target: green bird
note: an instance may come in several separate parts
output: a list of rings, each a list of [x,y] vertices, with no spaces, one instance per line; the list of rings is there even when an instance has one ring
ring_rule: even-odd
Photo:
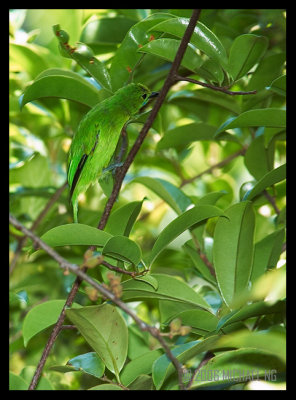
[[[115,92],[114,95],[106,99],[95,106],[83,117],[73,138],[69,152],[68,163],[68,183],[70,187],[70,194],[73,207],[73,212],[74,222],[78,222],[77,214],[78,212],[78,198],[79,194],[86,191],[90,184],[94,184],[108,165],[115,151],[122,129],[127,122],[138,113],[141,108],[152,98],[158,95],[158,92],[151,92],[146,86],[139,84],[131,83]]]

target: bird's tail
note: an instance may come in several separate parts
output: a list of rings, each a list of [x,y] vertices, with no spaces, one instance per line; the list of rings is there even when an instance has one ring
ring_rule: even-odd
[[[77,196],[73,197],[72,197],[73,213],[73,215],[74,223],[78,223],[78,201]]]

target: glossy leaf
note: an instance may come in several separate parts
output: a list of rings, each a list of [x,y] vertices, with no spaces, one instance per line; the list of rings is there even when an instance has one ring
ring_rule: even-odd
[[[120,46],[113,57],[110,69],[110,74],[112,83],[112,87],[114,91],[118,89],[126,84],[134,67],[142,56],[138,51],[139,47],[143,46],[150,40],[157,38],[158,34],[152,37],[148,30],[150,28],[162,21],[172,18],[171,15],[164,13],[155,13],[133,25],[126,35]]]
[[[172,221],[160,234],[155,242],[149,257],[149,264],[151,265],[160,252],[168,245],[178,236],[185,231],[198,223],[212,217],[222,216],[224,211],[214,206],[202,205],[204,206],[197,206],[190,209]]]
[[[112,390],[110,391],[118,390],[122,390],[124,389],[119,386],[120,385],[113,384],[109,383],[111,384],[103,384],[99,385],[89,388],[89,390]]]
[[[113,235],[120,235],[129,236],[135,222],[141,210],[142,206],[144,200],[138,201],[131,202],[123,206],[111,213],[104,231],[111,233]]]
[[[148,352],[134,359],[127,364],[123,369],[120,376],[121,381],[123,385],[127,386],[131,384],[139,375],[144,374],[150,374],[152,370],[152,363],[164,353],[161,349],[157,349]]]
[[[132,279],[122,282],[123,293],[122,298],[124,301],[128,301],[132,299],[141,299],[148,298],[168,300],[175,302],[179,302],[186,303],[198,308],[209,309],[207,302],[188,285],[184,282],[172,276],[161,274],[152,274],[151,276],[157,280],[158,284],[156,289],[151,284],[139,279],[136,280]]]
[[[24,343],[25,347],[26,347],[30,339],[40,332],[52,325],[56,323],[59,316],[65,304],[65,300],[51,300],[37,305],[30,310],[26,315],[23,323],[22,334],[23,332]],[[79,306],[74,303],[74,307],[79,307]]]
[[[149,42],[143,46],[139,48],[138,52],[151,54],[172,62],[174,59],[180,44],[180,40],[173,39],[167,38],[161,38]],[[182,66],[194,72],[203,64],[203,60],[196,52],[193,47],[188,46],[185,53],[181,63]]]
[[[129,262],[135,265],[138,265],[141,259],[142,254],[140,247],[136,243],[125,236],[113,236],[107,241],[102,250],[102,254],[109,256],[118,260],[125,261]]]
[[[177,359],[183,364],[188,360],[203,352],[214,348],[217,341],[219,337],[218,335],[214,335],[203,340],[194,341],[179,345],[172,349],[172,352]],[[175,368],[171,362],[165,354],[158,359],[154,362],[153,366],[152,375],[153,379],[156,389],[160,389],[166,379],[175,372]]]
[[[100,93],[96,88],[78,74],[74,72],[56,68],[47,70],[40,74],[32,84],[26,88],[20,102],[21,109],[26,103],[46,97],[52,97],[63,98],[84,104],[90,107],[94,106],[102,100]]]
[[[285,179],[286,177],[286,164],[284,164],[279,167],[274,169],[271,171],[267,173],[256,183],[254,187],[245,194],[244,199],[245,200],[251,200],[261,193],[264,190],[268,187],[273,185]]]
[[[266,37],[250,34],[245,34],[237,37],[232,44],[230,49],[228,70],[234,82],[243,76],[256,64],[266,51],[268,45],[268,41]]]
[[[161,316],[163,321],[163,324],[167,325],[170,321],[176,318],[180,319],[183,325],[191,327],[191,331],[199,335],[204,336],[210,332],[216,331],[215,330],[218,322],[218,318],[212,313],[206,310],[200,309],[189,309],[189,305],[186,305],[186,309],[182,310],[185,305],[181,305],[176,306],[174,302],[163,300],[159,300]]]
[[[237,117],[233,117],[227,120],[216,132],[215,136],[216,136],[228,129],[239,128],[255,126],[258,127],[264,126],[269,127],[286,127],[286,111],[276,108],[266,108],[264,109],[260,109],[250,110],[242,113]]]
[[[184,90],[173,93],[169,98],[168,101],[174,103],[183,98],[186,99],[190,99],[191,103],[193,101],[208,103],[212,105],[215,105],[222,108],[230,111],[235,114],[240,114],[240,107],[238,103],[232,98],[228,95],[224,93],[217,92],[213,93],[213,91],[209,89],[205,88],[206,89],[190,90],[192,91]]]
[[[283,73],[283,67],[286,60],[286,54],[281,52],[273,54],[269,54],[264,57],[261,61],[256,69],[252,75],[250,80],[245,90],[256,90],[258,91],[268,86],[277,78]]]
[[[131,19],[126,18],[122,17],[116,17],[112,18],[102,18],[91,20],[85,25],[81,33],[80,41],[89,45],[94,49],[94,45],[105,44],[115,44],[119,43],[123,40],[125,35],[135,22]],[[112,32],[112,35],[109,33]]]
[[[242,348],[240,349],[227,351],[217,354],[207,363],[201,367],[194,379],[191,388],[193,390],[203,389],[208,390],[217,388],[219,390],[224,389],[224,390],[236,384],[240,385],[252,381],[267,380],[270,373],[271,375],[271,379],[275,379],[278,373],[283,372],[284,367],[283,363],[270,353],[263,350],[259,350]],[[192,374],[188,374],[188,382],[189,380]]]
[[[254,247],[253,240],[255,224],[255,214],[251,202],[240,202],[229,207],[224,213],[229,218],[219,218],[216,226],[214,236],[214,242],[213,255],[217,281],[222,296],[226,304],[230,305],[234,297],[239,294],[247,287],[251,273],[253,257],[253,249]]]
[[[182,246],[184,250],[189,256],[192,261],[194,266],[201,274],[206,280],[211,282],[212,283],[216,283],[216,281],[212,274],[210,273],[209,269],[204,263],[200,257],[197,251],[195,246],[190,244],[191,241],[188,241]]]
[[[90,352],[88,353],[82,354],[71,359],[67,362],[67,365],[75,367],[78,370],[94,376],[98,378],[99,378],[104,374],[105,366],[101,359],[98,356],[95,352]]]
[[[270,234],[265,237],[260,241],[255,244],[253,265],[250,279],[252,283],[268,269],[266,268],[275,268],[278,260],[280,256],[282,250],[282,246],[285,234],[284,229],[280,229]]]
[[[95,245],[103,247],[112,236],[111,234],[90,226],[78,223],[68,224],[58,226],[51,229],[41,236],[41,239],[51,247],[59,246],[72,245]]]
[[[92,51],[86,44],[80,43],[75,47],[71,47],[68,43],[69,38],[68,33],[60,29],[60,25],[53,25],[53,30],[59,42],[59,46],[64,56],[71,58],[76,61],[79,65],[95,79],[102,87],[111,92],[112,91],[109,73],[104,63],[99,61],[94,55]],[[68,37],[64,40],[64,35]]]
[[[286,357],[286,340],[284,334],[270,331],[265,331],[251,332],[247,330],[243,330],[222,336],[219,340],[217,344],[219,344],[223,347],[248,348],[251,348],[260,350],[265,351],[276,356],[285,363]]]
[[[156,194],[170,206],[174,210],[179,214],[185,211],[187,207],[191,204],[190,198],[186,196],[182,190],[178,188],[174,185],[169,182],[159,178],[142,177],[138,177],[131,182],[136,183],[141,183]]]
[[[270,142],[268,146],[265,145],[265,138],[264,134],[254,138],[247,150],[244,157],[244,162],[248,170],[257,180],[273,169],[274,159],[274,153],[275,149],[274,142]]]
[[[269,314],[279,313],[283,313],[285,309],[285,305],[284,302],[279,302],[272,306],[264,301],[260,301],[252,304],[248,304],[238,310],[235,310],[229,314],[228,314],[221,318],[217,326],[217,331],[228,325],[239,321],[243,321],[249,318]]]
[[[212,58],[222,65],[223,67],[227,68],[227,55],[225,50],[222,44],[215,34],[202,23],[198,22],[191,37],[190,42],[200,50],[208,56]],[[171,34],[180,38],[182,38],[189,22],[188,18],[178,17],[180,18],[174,18],[167,21],[162,22],[150,29],[154,31],[159,31]]]
[[[109,304],[82,307],[76,310],[70,309],[66,311],[67,316],[75,325],[88,343],[95,351],[110,371],[114,373],[118,377],[119,373],[123,366],[127,356],[128,334],[127,327],[124,319],[116,308]]]
[[[168,130],[162,138],[157,145],[157,149],[160,150],[168,148],[175,148],[179,150],[182,150],[191,143],[195,141],[204,140],[213,140],[213,137],[216,131],[216,127],[205,123],[189,123],[191,124],[184,125]]]
[[[273,81],[272,82],[269,88],[272,91],[282,96],[286,96],[286,75],[283,75]]]

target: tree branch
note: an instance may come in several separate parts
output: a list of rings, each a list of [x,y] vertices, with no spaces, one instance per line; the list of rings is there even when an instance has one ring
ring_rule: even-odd
[[[194,9],[188,25],[185,32],[166,80],[150,114],[128,155],[123,165],[116,174],[116,178],[112,192],[106,204],[97,228],[103,230],[107,222],[113,206],[120,191],[122,183],[128,170],[140,148],[170,88],[175,82],[175,77],[195,27],[200,15],[201,9]],[[34,390],[37,384],[49,353],[60,330],[65,318],[65,308],[71,306],[80,285],[83,273],[86,277],[88,276],[84,274],[87,268],[79,269],[79,273],[72,287],[62,311],[46,345],[43,353],[30,385],[29,389]],[[184,388],[182,381],[182,370],[178,362],[171,353],[166,343],[160,335],[158,341],[166,350],[169,357],[172,361],[178,372],[179,384],[180,389]],[[94,250],[94,245],[89,248]]]
[[[9,218],[9,222],[16,228],[22,232],[36,243],[41,248],[47,252],[54,260],[58,262],[59,266],[66,271],[70,271],[79,277],[80,281],[85,280],[105,297],[110,300],[130,316],[131,316],[140,329],[148,332],[159,341],[168,357],[172,362],[178,372],[180,389],[184,389],[182,380],[183,378],[183,368],[177,359],[173,354],[168,345],[161,335],[160,331],[156,328],[146,323],[142,320],[122,301],[112,292],[102,285],[97,283],[82,270],[78,265],[70,263],[70,262],[61,256],[53,249],[32,232],[26,228],[14,217],[10,214]],[[47,344],[44,352],[37,368],[38,374],[35,374],[31,383],[29,389],[34,389],[38,382],[38,376],[40,375],[41,371],[52,345],[52,341],[62,328],[63,321],[60,320],[59,324],[56,324],[51,334],[50,339]],[[63,314],[65,317],[67,302],[63,309]]]
[[[255,94],[258,92],[256,90],[250,91],[232,91],[228,90],[228,87],[222,87],[216,86],[190,78],[182,76],[176,74],[175,77],[175,82],[181,81],[185,81],[197,84],[199,85],[213,90],[222,92],[229,95],[250,95]]]
[[[45,206],[31,226],[31,230],[34,231],[39,225],[50,209],[53,205],[58,199],[67,186],[67,181],[59,188],[58,188],[51,198],[49,200]],[[15,252],[10,264],[9,270],[9,274],[11,275],[16,265],[18,259],[22,251],[22,249],[25,244],[27,239],[26,236],[18,239],[18,244]]]

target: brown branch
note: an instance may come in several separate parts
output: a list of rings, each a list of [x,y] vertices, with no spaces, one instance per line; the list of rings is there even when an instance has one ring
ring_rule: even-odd
[[[118,267],[114,266],[109,263],[105,261],[103,261],[102,260],[101,265],[105,265],[104,266],[111,270],[119,273],[128,275],[132,277],[133,278],[137,276],[140,276],[145,274],[149,270],[144,270],[140,272],[138,271],[128,271]]]
[[[170,71],[151,112],[127,157],[123,166],[119,168],[116,174],[116,178],[112,192],[108,200],[98,225],[98,229],[104,229],[114,204],[120,191],[123,180],[129,168],[140,148],[164,100],[169,89],[175,82],[175,77],[199,17],[201,9],[194,9],[191,17],[171,67]],[[71,306],[73,302],[81,282],[81,274],[85,274],[86,268],[83,268],[75,281],[61,313],[46,345],[30,385],[29,389],[33,390],[36,386],[49,353],[60,330],[65,318],[65,308]],[[170,351],[163,339],[159,335],[159,340],[161,344],[166,350],[169,357],[178,371],[179,385],[181,389],[183,388],[182,377],[182,370],[179,364]],[[94,251],[94,245],[89,248]]]
[[[168,357],[172,362],[178,372],[180,389],[185,389],[182,382],[183,374],[183,368],[177,359],[173,354],[168,345],[161,335],[160,331],[155,327],[148,324],[142,320],[122,301],[113,293],[104,286],[96,282],[90,277],[77,265],[71,263],[58,254],[57,252],[38,237],[32,232],[26,228],[14,217],[10,214],[9,221],[12,225],[34,241],[39,247],[47,252],[54,260],[58,262],[59,266],[66,271],[70,271],[76,275],[80,281],[85,280],[105,297],[110,300],[130,316],[131,316],[142,331],[147,331],[158,340]],[[51,341],[49,341],[46,346],[46,350],[43,354],[37,368],[38,372],[41,373],[40,369],[47,357],[52,345]],[[55,325],[50,337],[52,339],[57,335],[62,328],[63,321],[59,320],[61,322]],[[38,377],[36,373],[28,389],[34,389],[38,382]],[[63,315],[65,315],[67,302],[63,309]]]
[[[37,228],[52,206],[58,199],[67,186],[67,180],[53,195],[49,200],[34,222],[33,223],[30,229],[33,231]],[[27,238],[26,236],[23,237],[18,239],[18,242],[16,250],[10,264],[9,270],[9,274],[11,275],[16,265],[18,259],[22,251],[22,249],[26,242]]]
[[[175,76],[175,80],[176,82],[181,81],[185,81],[197,84],[199,85],[213,90],[222,92],[229,95],[250,95],[255,94],[258,92],[256,90],[250,91],[232,91],[228,90],[228,87],[221,87],[212,85],[195,79],[182,76],[176,74]]]
[[[232,154],[226,158],[219,162],[215,164],[198,174],[188,179],[183,180],[179,186],[180,188],[190,183],[199,178],[205,174],[210,173],[215,169],[217,168],[221,168],[230,162],[234,159],[241,155],[244,155],[246,151],[246,147],[243,147],[242,149]]]

